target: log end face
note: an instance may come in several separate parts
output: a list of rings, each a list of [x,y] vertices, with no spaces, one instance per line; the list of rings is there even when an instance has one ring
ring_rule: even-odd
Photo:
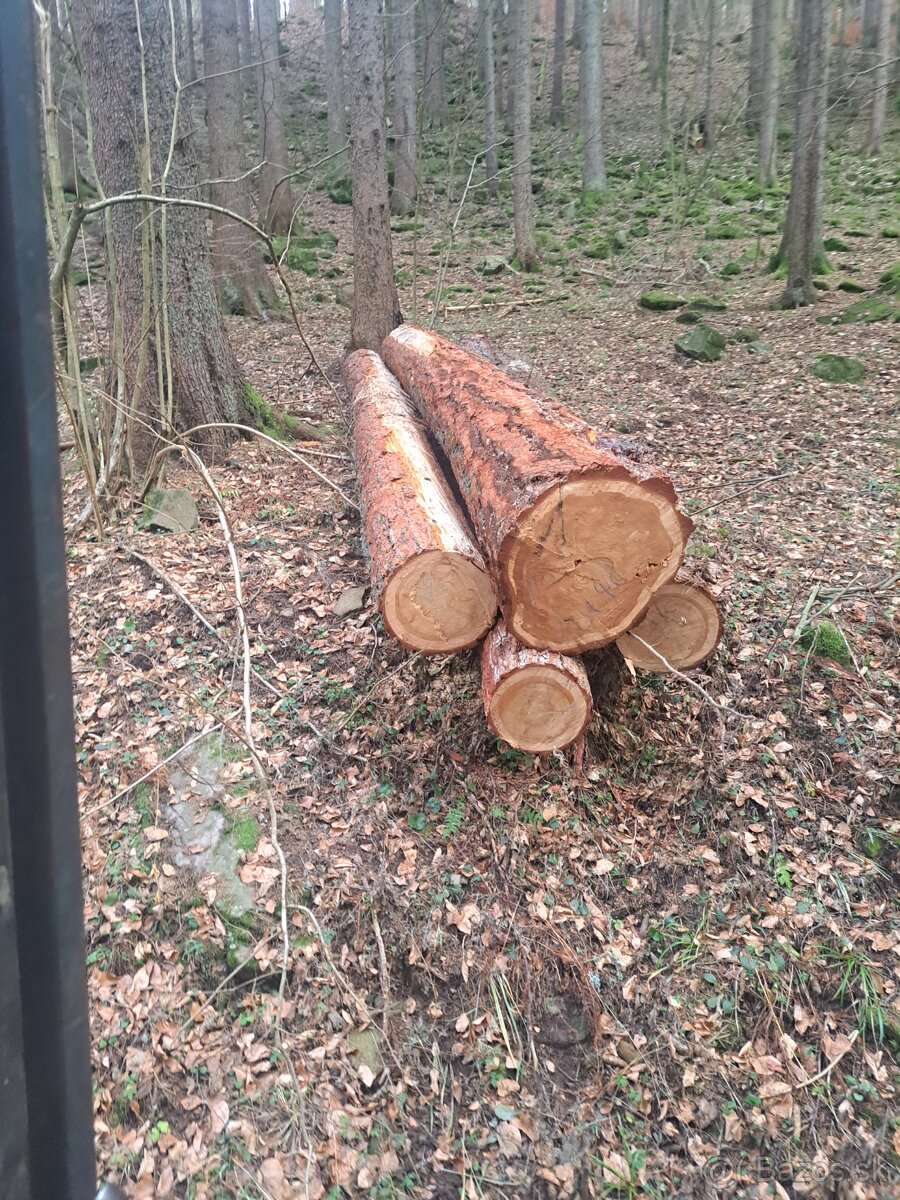
[[[633,626],[646,610],[654,592],[674,576],[684,556],[688,527],[669,490],[647,485],[625,474],[591,471],[554,485],[523,513],[501,549],[501,579],[505,599],[504,608],[511,631],[526,645],[571,653],[607,645]]]
[[[515,748],[531,753],[551,752],[569,746],[586,728],[590,720],[592,708],[590,700],[577,681],[555,666],[539,664],[523,666],[503,679],[494,690],[487,713],[488,724],[494,733]]]
[[[721,637],[722,621],[715,599],[706,588],[685,582],[674,581],[663,586],[654,595],[645,616],[632,630],[616,640],[621,653],[639,670],[667,674],[670,670],[652,650],[657,649],[660,655],[677,670],[683,671],[699,665],[711,654]]]
[[[425,552],[406,562],[388,580],[382,593],[381,608],[385,625],[391,634],[406,647],[424,653],[448,653],[474,646],[484,637],[493,623],[497,609],[496,595],[487,572],[469,557],[451,552],[436,550]]]

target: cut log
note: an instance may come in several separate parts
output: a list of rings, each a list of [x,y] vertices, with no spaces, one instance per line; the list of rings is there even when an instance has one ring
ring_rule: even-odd
[[[475,645],[492,625],[497,609],[495,592],[483,558],[471,534],[466,519],[430,449],[423,430],[401,388],[376,354],[362,349],[350,355],[343,363],[343,379],[351,394],[353,410],[353,445],[361,496],[365,539],[369,551],[373,589],[387,630],[406,647],[427,653],[447,653]]]
[[[526,645],[570,653],[608,645],[642,618],[654,591],[673,578],[682,560],[691,522],[677,510],[673,484],[663,472],[623,459],[613,438],[604,438],[563,405],[510,378],[498,368],[432,332],[402,325],[385,338],[382,351],[386,362],[416,404],[447,455],[497,583],[500,602],[509,630]]]
[[[685,670],[697,665],[707,658],[719,641],[722,633],[722,623],[715,597],[704,583],[682,567],[674,579],[654,592],[646,614],[633,630],[617,639],[617,645],[624,656],[640,671],[668,673],[669,669],[648,646],[654,649],[677,670]]]
[[[482,650],[482,681],[484,708],[490,730],[513,747],[533,753],[557,750],[569,745],[583,733],[590,721],[592,710],[592,697],[585,669],[580,660],[553,652],[525,647],[512,635],[501,620],[484,642]]]

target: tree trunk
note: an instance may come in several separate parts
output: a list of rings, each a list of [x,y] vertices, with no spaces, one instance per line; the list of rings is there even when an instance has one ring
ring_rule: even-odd
[[[678,512],[672,483],[664,473],[623,460],[617,439],[603,438],[566,407],[510,378],[498,368],[433,333],[404,325],[384,340],[384,360],[421,411],[447,455],[492,570],[508,627],[524,644],[568,653],[605,645],[633,626],[645,611],[654,591],[674,576],[681,563],[691,522]]]
[[[398,383],[375,352],[359,349],[343,361],[343,379],[351,395],[353,418],[353,448],[359,482],[365,537],[370,559],[373,590],[387,630],[407,648],[427,653],[449,653],[476,645],[491,627],[497,610],[496,596],[481,554],[419,422]]]
[[[787,264],[787,284],[781,299],[782,307],[795,307],[816,302],[813,277],[824,258],[822,243],[822,208],[823,172],[827,117],[827,92],[830,21],[830,3],[826,0],[798,0],[798,18],[797,61],[795,85],[797,103],[794,130],[791,189],[784,230],[778,260]]]
[[[235,134],[243,128],[241,75],[239,71],[239,29],[236,0],[201,0],[206,107],[211,171],[210,198],[212,203],[251,219],[250,183],[246,180],[242,138]],[[219,213],[212,213],[212,262],[221,308],[233,314],[258,317],[275,304],[275,293],[263,264],[261,245],[250,229]]]
[[[249,0],[237,0],[237,10],[238,22],[241,75],[241,92],[242,96],[248,91],[249,81],[252,81],[252,74],[249,69],[254,59],[254,48],[251,34]]]
[[[684,51],[688,28],[688,13],[687,0],[672,0],[673,7],[672,24],[672,48],[676,54],[680,54]]]
[[[494,734],[515,748],[531,753],[551,752],[568,746],[584,732],[590,722],[593,707],[590,686],[581,660],[544,650],[531,649],[518,642],[501,621],[486,639],[482,649],[482,686],[484,707],[488,725]]]
[[[513,155],[512,178],[516,255],[522,270],[531,271],[537,264],[532,193],[531,96],[532,62],[531,58],[532,0],[510,0],[509,26],[510,40],[509,90],[513,100]]]
[[[396,214],[410,214],[416,211],[418,186],[417,167],[416,59],[415,48],[415,15],[414,0],[395,0],[394,23],[395,40],[394,61],[395,145],[394,154],[394,178],[390,209]]]
[[[718,54],[717,50],[720,0],[708,0],[707,23],[706,90],[703,133],[706,148],[710,150],[715,148],[717,129],[717,108],[716,103]]]
[[[763,70],[761,80],[761,101],[759,109],[758,136],[758,182],[763,186],[768,186],[776,177],[777,122],[779,95],[781,12],[782,0],[764,0]]]
[[[447,115],[447,107],[444,58],[445,52],[445,0],[422,0],[423,6],[424,39],[423,92],[426,109],[432,121],[436,124],[443,124]]]
[[[671,38],[670,34],[671,18],[671,5],[670,0],[660,0],[659,74],[660,108],[660,121],[662,134],[664,141],[668,140],[669,122],[668,103],[670,55]]]
[[[352,304],[350,346],[378,351],[384,338],[402,319],[394,276],[390,227],[386,143],[384,77],[385,70],[383,0],[348,0],[349,31],[350,133],[354,250],[354,296]]]
[[[582,0],[582,45],[580,65],[581,118],[582,126],[582,188],[584,192],[601,191],[606,187],[602,122],[602,55],[601,0]]]
[[[566,24],[566,0],[556,0],[555,11],[551,107],[550,118],[551,124],[559,126],[563,123],[564,109],[564,73],[566,50],[565,28]]]
[[[111,260],[108,312],[119,317],[109,321],[111,371],[106,385],[133,416],[132,465],[142,472],[156,446],[156,431],[186,430],[201,423],[226,421],[250,423],[241,371],[227,340],[218,305],[203,214],[197,210],[118,203],[108,210]],[[169,173],[165,175],[175,110],[168,0],[77,0],[76,7],[93,125],[93,150],[100,182],[108,197],[129,191],[168,191],[177,196],[193,196],[197,181],[190,117],[184,104],[180,105]],[[201,452],[214,459],[233,438],[227,430],[208,429],[196,437]],[[142,88],[146,88],[146,113],[142,106]],[[144,42],[143,77],[140,38]]]
[[[890,33],[892,0],[879,0],[875,57],[876,67],[871,76],[871,102],[867,149],[870,155],[877,156],[882,152],[889,85],[890,61]]]
[[[324,56],[327,114],[327,147],[329,155],[344,157],[340,153],[347,144],[347,128],[343,65],[342,30],[343,0],[324,0],[323,20]]]
[[[635,53],[640,58],[647,59],[647,42],[646,35],[648,0],[638,0],[636,40]]]
[[[195,44],[193,0],[185,0],[185,77],[182,81],[183,84],[194,82],[197,78],[197,69]]]
[[[573,12],[572,25],[571,44],[574,49],[581,49],[582,12],[583,0],[573,0]]]
[[[747,104],[745,112],[746,123],[753,129],[758,127],[762,102],[765,33],[767,26],[767,0],[752,0]]]
[[[288,159],[284,127],[278,20],[278,0],[254,0],[259,122],[259,152],[263,163],[259,179],[259,220],[262,227],[271,234],[281,236],[289,234],[293,215],[293,200],[289,176],[291,169]]]
[[[700,664],[711,654],[722,635],[722,622],[715,596],[704,583],[682,567],[673,581],[664,585],[654,593],[646,614],[632,630],[618,638],[616,644],[623,655],[639,670],[664,673],[670,671],[663,659],[675,669],[684,671]]]
[[[484,130],[485,134],[485,174],[487,195],[492,199],[496,198],[498,161],[497,154],[497,114],[496,71],[493,32],[493,18],[491,0],[478,0],[483,30],[485,110]]]

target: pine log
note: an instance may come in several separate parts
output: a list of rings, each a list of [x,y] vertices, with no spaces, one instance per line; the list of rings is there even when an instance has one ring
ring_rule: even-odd
[[[553,652],[525,647],[509,631],[501,620],[485,641],[482,648],[482,685],[484,706],[488,724],[492,732],[515,748],[534,753],[556,750],[567,746],[583,733],[590,721],[592,710],[591,692],[584,666],[580,660]]]
[[[668,673],[669,669],[649,647],[653,647],[675,670],[685,670],[697,665],[707,658],[722,636],[722,622],[715,597],[707,586],[683,567],[673,580],[656,590],[644,618],[629,632],[617,639],[617,645],[624,656],[640,671]],[[643,641],[638,641],[632,634],[638,635]]]
[[[665,473],[623,458],[614,438],[604,438],[569,409],[436,334],[406,325],[396,328],[383,342],[383,357],[419,409],[447,455],[494,576],[509,630],[527,646],[572,653],[609,644],[641,619],[655,590],[673,578],[681,563],[692,522],[677,510],[673,485]]]
[[[492,625],[497,607],[495,592],[483,558],[471,534],[467,521],[430,449],[423,430],[400,386],[375,353],[362,349],[345,358],[342,375],[353,400],[353,446],[361,495],[365,538],[369,553],[373,588],[386,628],[403,646],[427,653],[447,653],[475,645]]]

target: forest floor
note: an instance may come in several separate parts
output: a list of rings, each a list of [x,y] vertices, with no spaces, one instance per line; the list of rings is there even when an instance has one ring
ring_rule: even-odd
[[[201,523],[191,534],[159,535],[126,518],[100,543],[88,527],[69,542],[79,772],[81,776],[97,1124],[103,1168],[135,1197],[247,1197],[817,1196],[869,1198],[900,1194],[900,993],[897,578],[899,325],[834,322],[857,296],[837,289],[848,278],[871,294],[896,258],[897,153],[877,165],[836,147],[831,157],[826,233],[841,240],[817,307],[788,313],[769,308],[781,285],[764,271],[783,210],[785,185],[760,197],[750,179],[750,145],[734,132],[730,154],[680,156],[678,173],[623,143],[612,147],[609,196],[581,206],[571,133],[542,133],[535,167],[543,268],[533,276],[511,270],[508,198],[493,208],[472,188],[452,230],[468,172],[465,144],[439,146],[420,226],[397,222],[396,265],[406,319],[436,320],[444,332],[486,334],[500,355],[532,363],[536,380],[597,424],[634,440],[673,476],[696,525],[688,558],[719,594],[727,632],[696,684],[660,677],[633,677],[594,720],[579,770],[570,752],[532,759],[487,735],[481,708],[477,652],[433,660],[407,653],[386,638],[368,592],[357,510],[345,498],[273,446],[241,441],[212,473],[231,521],[251,635],[253,735],[269,782],[255,774],[242,722],[242,662],[233,574],[213,498],[183,462],[168,477],[198,497]],[[250,382],[277,408],[334,426],[326,440],[291,445],[353,498],[343,396],[312,369],[291,323],[230,321]],[[352,279],[350,209],[330,201],[319,180],[302,196],[304,232],[319,240],[306,271],[289,271],[305,332],[335,385],[349,317],[334,295]],[[730,338],[719,362],[694,363],[674,352],[675,314],[639,308],[640,293],[661,285],[687,299],[701,292],[728,304],[709,321]],[[854,355],[867,371],[859,383],[826,383],[812,373],[820,354]],[[83,485],[71,455],[63,457],[68,513],[78,511]],[[207,855],[211,814],[234,852],[225,866]],[[196,841],[175,829],[174,800],[189,801]],[[612,98],[610,129],[627,130],[627,99]]]

